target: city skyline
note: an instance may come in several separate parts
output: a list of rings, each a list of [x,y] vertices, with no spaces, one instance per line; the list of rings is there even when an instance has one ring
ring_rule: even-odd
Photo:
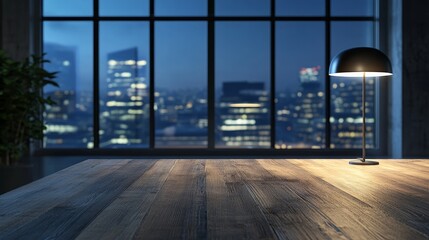
[[[116,1],[99,0],[99,20],[93,21],[92,1],[58,1],[44,0],[44,16],[68,17],[65,19],[43,20],[43,30],[44,50],[52,63],[44,65],[49,69],[61,71],[58,77],[60,89],[45,89],[45,93],[59,101],[59,105],[46,109],[45,118],[48,123],[47,140],[52,139],[52,143],[64,141],[72,135],[80,141],[80,146],[93,147],[93,98],[94,90],[98,92],[100,139],[99,147],[148,147],[151,140],[156,147],[205,147],[208,143],[208,109],[214,108],[215,131],[213,140],[216,147],[237,147],[262,148],[271,147],[271,131],[276,131],[275,148],[325,148],[326,134],[331,134],[331,148],[353,148],[358,146],[360,88],[358,81],[334,78],[326,79],[327,60],[343,50],[356,46],[377,47],[377,21],[370,19],[356,21],[321,19],[325,14],[325,3],[312,0],[305,4],[298,1],[276,0],[275,16],[290,16],[319,17],[304,21],[276,20],[272,26],[270,20],[259,19],[234,21],[218,20],[220,16],[239,17],[259,17],[270,16],[271,12],[269,1],[251,0],[241,1],[216,0],[214,7],[214,22],[207,17],[208,2],[196,0],[175,1],[171,0],[158,0],[154,7],[155,21],[127,17],[144,17],[149,15],[149,1],[128,0],[119,6]],[[375,15],[373,0],[366,0],[357,5],[347,1],[331,0],[331,16],[352,16],[370,17]],[[374,146],[376,138],[374,97],[376,93],[373,82],[369,79],[368,100],[369,144]],[[149,97],[153,93],[155,126],[149,126]],[[331,106],[325,106],[326,98],[325,88],[329,82]],[[157,21],[158,16],[171,16],[178,20],[170,21]],[[275,115],[276,129],[270,129],[271,111]],[[181,22],[180,17],[198,16],[202,18]],[[213,93],[215,106],[208,106],[208,98]],[[155,139],[149,140],[150,127],[154,127]],[[330,121],[332,132],[326,133],[326,121]],[[93,89],[94,76],[98,79],[99,89]],[[327,108],[332,112],[330,118],[325,120]],[[213,34],[209,34],[210,23],[214,23]],[[88,17],[81,21],[75,21],[73,17]],[[230,90],[235,89],[235,96],[227,96]],[[272,97],[277,104],[270,110]],[[110,18],[105,16],[120,17],[120,21]],[[208,86],[213,77],[215,86]],[[98,72],[93,71],[96,63]],[[155,92],[150,93],[151,86]]]
[[[101,91],[100,100],[101,147],[148,147],[148,105],[143,103],[148,102],[146,60],[139,59],[138,48],[129,48],[109,53],[106,59],[108,77],[101,82],[108,86]],[[261,147],[270,147],[270,137],[268,93],[264,82],[236,81],[225,81],[216,98],[216,147],[220,148]],[[296,75],[301,86],[294,91],[276,91],[276,128],[277,136],[275,148],[324,148],[325,131],[323,82],[321,76],[321,65],[312,67],[302,67]],[[72,81],[63,88],[44,92],[60,104],[48,108],[45,116],[48,126],[45,139],[47,146],[56,147],[60,146],[77,147],[72,141],[81,140],[81,146],[92,147],[91,126],[92,99],[85,94],[77,95],[72,86],[76,76],[75,72],[74,48],[47,44],[54,57],[49,69],[65,69],[60,78],[61,82]],[[179,88],[170,90],[159,88],[155,93],[155,147],[207,147],[207,101],[205,93],[198,89],[188,90]],[[345,81],[341,79],[332,79],[332,116],[330,120],[332,125],[332,148],[344,146],[348,148],[358,147],[360,142],[360,111],[358,107],[361,92],[359,81]],[[368,147],[375,145],[374,132],[374,81],[369,78],[367,91],[369,100],[368,125]],[[85,115],[87,119],[80,119]]]

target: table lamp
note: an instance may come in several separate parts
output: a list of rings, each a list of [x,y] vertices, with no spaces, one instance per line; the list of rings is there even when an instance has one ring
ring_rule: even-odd
[[[374,48],[363,47],[359,47],[346,50],[340,53],[331,60],[329,71],[329,75],[339,77],[362,77],[362,150],[362,157],[349,162],[350,164],[363,165],[378,165],[378,161],[370,161],[366,160],[366,154],[365,150],[366,146],[365,100],[366,77],[373,77],[392,76],[392,69],[390,61],[384,53]]]

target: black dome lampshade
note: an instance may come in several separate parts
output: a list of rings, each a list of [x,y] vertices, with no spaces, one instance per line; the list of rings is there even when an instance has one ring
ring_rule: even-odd
[[[384,53],[377,49],[365,47],[359,47],[346,50],[342,52],[333,58],[330,64],[329,73],[330,76],[343,77],[362,77],[362,126],[362,157],[357,160],[353,160],[348,163],[358,165],[378,165],[378,161],[366,161],[366,135],[365,110],[365,101],[366,77],[379,77],[392,75],[392,67],[389,58]]]
[[[386,55],[378,49],[365,47],[359,47],[346,50],[342,52],[333,58],[330,64],[329,73],[330,76],[347,77],[362,77],[364,72],[366,77],[374,77],[387,76],[392,75],[392,69],[390,61]]]

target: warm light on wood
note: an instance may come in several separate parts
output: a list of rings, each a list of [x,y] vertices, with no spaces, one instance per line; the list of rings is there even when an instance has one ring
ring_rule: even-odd
[[[164,160],[88,160],[0,196],[0,239],[189,239],[393,239],[427,239],[429,232],[427,221],[429,217],[429,160],[380,160],[380,165],[371,167],[349,166],[348,159],[338,160],[284,160],[278,159],[244,160],[218,159],[204,160],[168,159]]]

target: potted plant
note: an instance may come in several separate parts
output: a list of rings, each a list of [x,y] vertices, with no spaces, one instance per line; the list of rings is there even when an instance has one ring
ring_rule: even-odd
[[[54,101],[49,98],[43,97],[42,91],[44,86],[48,85],[59,86],[54,80],[56,76],[56,72],[49,72],[43,69],[43,63],[48,62],[41,57],[33,56],[21,62],[13,60],[0,50],[0,164],[5,165],[17,164],[19,159],[28,152],[31,140],[38,139],[42,139],[45,126],[43,122],[42,115],[45,106],[54,104]]]

